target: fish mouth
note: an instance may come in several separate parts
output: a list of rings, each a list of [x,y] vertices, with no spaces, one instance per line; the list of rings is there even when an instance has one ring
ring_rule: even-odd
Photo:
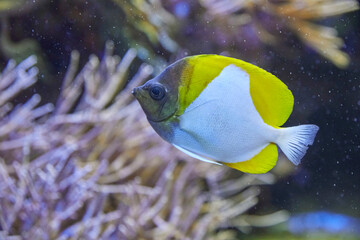
[[[143,86],[139,86],[134,88],[133,89],[131,92],[134,97],[138,99],[141,96],[148,90],[148,87],[144,85],[141,85]]]
[[[140,86],[138,87],[133,88],[132,92],[131,90],[131,94],[140,102],[141,105],[142,100],[146,99],[145,94],[146,96],[146,90],[145,92],[143,86]]]
[[[135,87],[137,88],[134,88],[131,92],[132,95],[136,97],[136,96],[138,92],[138,88],[140,87]]]

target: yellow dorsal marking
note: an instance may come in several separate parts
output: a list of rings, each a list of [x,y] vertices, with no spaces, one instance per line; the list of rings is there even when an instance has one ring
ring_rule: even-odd
[[[278,151],[276,145],[272,143],[269,144],[269,145],[265,147],[262,151],[249,160],[247,161],[235,163],[222,163],[225,165],[238,170],[246,173],[259,174],[265,173],[271,170],[276,164],[278,156]]]
[[[210,82],[220,74],[224,67],[233,64],[239,67],[248,73],[250,77],[250,93],[255,106],[265,123],[275,127],[283,125],[291,114],[294,100],[292,94],[285,84],[280,81],[277,77],[254,65],[248,63],[241,60],[217,55],[198,55],[183,59],[188,62],[182,73],[179,88],[179,109],[176,114],[181,115],[184,111],[200,94]]]
[[[181,115],[184,111],[200,94],[213,79],[219,75],[222,70],[228,64],[224,64],[217,59],[207,56],[217,56],[215,55],[196,55],[198,56],[189,57],[185,59],[187,61],[187,65],[184,70],[181,77],[181,82],[179,86],[179,97],[180,101],[179,104],[180,106],[177,115]]]

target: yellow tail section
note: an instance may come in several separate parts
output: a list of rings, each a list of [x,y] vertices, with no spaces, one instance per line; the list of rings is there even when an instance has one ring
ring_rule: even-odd
[[[271,170],[276,164],[278,157],[278,152],[277,147],[275,144],[271,143],[251,159],[247,161],[235,163],[222,163],[225,165],[243,172],[247,173],[256,174],[260,174],[265,173]]]

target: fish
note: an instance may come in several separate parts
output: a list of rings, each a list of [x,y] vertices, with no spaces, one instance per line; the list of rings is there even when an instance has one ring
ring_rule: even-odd
[[[278,157],[278,146],[289,160],[297,166],[305,154],[309,145],[312,145],[319,129],[316,125],[308,124],[291,127],[281,127],[288,119],[293,109],[294,98],[291,92],[285,84],[272,74],[254,65],[238,59],[212,54],[205,54],[186,57],[181,59],[170,65],[161,73],[141,86],[134,88],[132,93],[138,101],[146,115],[148,122],[160,137],[191,157],[210,163],[227,166],[246,173],[261,174],[270,171],[276,164]]]

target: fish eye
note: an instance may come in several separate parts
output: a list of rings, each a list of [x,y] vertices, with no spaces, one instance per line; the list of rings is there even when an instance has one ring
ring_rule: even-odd
[[[156,85],[152,86],[149,90],[150,96],[155,100],[160,100],[164,98],[165,94],[165,88],[163,86],[159,85]]]

